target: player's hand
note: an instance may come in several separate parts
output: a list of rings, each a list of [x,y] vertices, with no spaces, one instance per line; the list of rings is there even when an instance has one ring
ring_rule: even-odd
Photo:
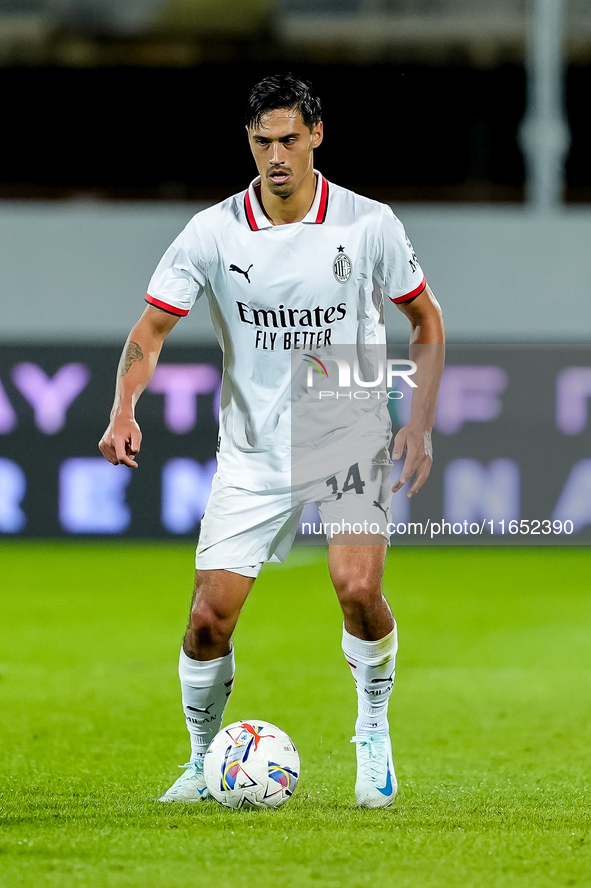
[[[400,429],[394,440],[392,459],[397,462],[405,452],[406,454],[400,477],[392,489],[395,494],[399,490],[414,476],[414,482],[406,495],[409,498],[419,491],[429,476],[433,460],[431,436],[431,431],[407,425]]]
[[[131,417],[115,417],[110,423],[99,443],[99,449],[105,458],[114,465],[122,464],[136,469],[139,465],[135,460],[139,452],[142,438],[142,433],[136,421]]]

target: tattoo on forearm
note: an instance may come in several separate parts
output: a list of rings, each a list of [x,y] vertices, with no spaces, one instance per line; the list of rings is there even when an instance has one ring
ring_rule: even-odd
[[[118,376],[125,376],[133,363],[142,361],[144,357],[142,349],[136,342],[130,341],[123,353],[120,360],[118,370]]]

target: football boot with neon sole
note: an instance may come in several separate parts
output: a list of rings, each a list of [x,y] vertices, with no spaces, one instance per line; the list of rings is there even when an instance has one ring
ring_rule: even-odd
[[[199,760],[192,763],[188,763],[178,767],[185,768],[184,772],[165,793],[155,800],[162,802],[179,802],[192,803],[201,801],[209,797],[209,791],[207,788],[203,774],[203,761]]]
[[[355,790],[357,804],[362,807],[373,808],[389,807],[394,800],[398,787],[392,759],[392,750],[390,737],[386,734],[355,735],[350,742],[356,743],[357,765],[357,775]]]

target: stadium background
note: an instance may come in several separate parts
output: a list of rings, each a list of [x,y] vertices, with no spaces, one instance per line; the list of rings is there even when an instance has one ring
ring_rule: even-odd
[[[220,363],[204,301],[177,327],[166,345],[163,362],[189,366],[182,381],[154,384],[139,407],[146,433],[142,467],[133,482],[101,463],[95,449],[111,395],[116,352],[140,311],[148,279],[160,255],[195,211],[244,187],[253,175],[241,121],[248,88],[268,71],[293,69],[312,80],[323,99],[327,138],[315,161],[329,179],[390,203],[402,218],[445,313],[449,342],[475,348],[450,351],[440,406],[455,401],[456,421],[442,417],[436,428],[436,472],[411,512],[399,496],[398,519],[574,520],[574,534],[535,538],[522,533],[505,540],[462,535],[468,542],[582,542],[589,539],[591,470],[587,449],[591,371],[585,348],[591,327],[589,234],[591,230],[588,107],[591,18],[585,4],[571,0],[565,7],[561,41],[528,43],[528,9],[517,0],[490,3],[434,2],[224,2],[11,2],[4,0],[1,7],[0,68],[6,130],[0,188],[0,256],[4,310],[0,334],[0,532],[7,535],[71,535],[194,536],[209,489],[214,448],[212,400]],[[166,508],[180,486],[186,490],[186,519],[168,520]],[[402,315],[388,312],[389,339],[401,344],[408,334]],[[175,397],[189,412],[175,424],[165,418]],[[550,27],[557,28],[556,4],[550,2]],[[550,495],[537,484],[540,473],[547,478]],[[165,390],[168,384],[184,387],[184,395]],[[492,342],[505,348],[485,352]]]
[[[584,545],[591,532],[591,462],[589,453],[591,221],[590,96],[591,11],[584,0],[224,0],[0,0],[0,76],[3,128],[0,203],[0,588],[2,606],[0,778],[0,875],[5,884],[126,888],[197,885],[353,888],[393,882],[400,888],[543,888],[589,884],[589,551]],[[326,139],[316,163],[328,178],[390,203],[403,220],[444,311],[451,344],[435,438],[436,463],[429,484],[401,518],[562,519],[576,521],[573,535],[447,537],[419,552],[399,539],[387,560],[385,588],[396,609],[402,639],[392,725],[402,790],[393,812],[358,812],[352,806],[353,753],[348,745],[354,691],[339,651],[340,618],[320,551],[301,546],[284,566],[265,568],[238,627],[239,673],[227,716],[257,713],[290,731],[303,755],[302,787],[278,818],[227,818],[221,809],[158,811],[151,801],[174,777],[188,745],[179,710],[175,661],[191,580],[193,542],[211,477],[220,361],[204,304],[177,325],[162,354],[164,372],[142,399],[138,415],[146,436],[138,472],[111,469],[95,449],[108,415],[121,343],[143,307],[145,286],[160,255],[195,211],[244,187],[254,173],[242,127],[242,103],[252,83],[271,70],[309,76],[323,98]],[[395,309],[388,316],[390,338],[401,355],[409,329]],[[440,543],[497,543],[496,548],[441,548]],[[531,13],[547,24],[534,42]]]

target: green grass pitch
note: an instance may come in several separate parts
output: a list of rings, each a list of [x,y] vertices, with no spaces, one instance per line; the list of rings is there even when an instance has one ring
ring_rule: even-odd
[[[340,650],[341,620],[321,549],[295,549],[285,566],[267,566],[255,586],[236,633],[237,679],[225,721],[255,716],[277,723],[291,735],[301,754],[302,778],[293,800],[279,811],[226,811],[212,801],[194,806],[157,805],[152,800],[174,780],[189,751],[176,674],[178,650],[187,614],[192,572],[192,550],[184,545],[5,543],[0,548],[1,623],[0,722],[0,885],[10,888],[202,888],[308,888],[424,888],[557,888],[591,885],[591,812],[589,786],[591,763],[590,551],[582,548],[398,548],[389,553],[384,587],[399,622],[400,650],[390,723],[401,790],[393,808],[379,811],[357,810],[353,802],[355,689]]]

